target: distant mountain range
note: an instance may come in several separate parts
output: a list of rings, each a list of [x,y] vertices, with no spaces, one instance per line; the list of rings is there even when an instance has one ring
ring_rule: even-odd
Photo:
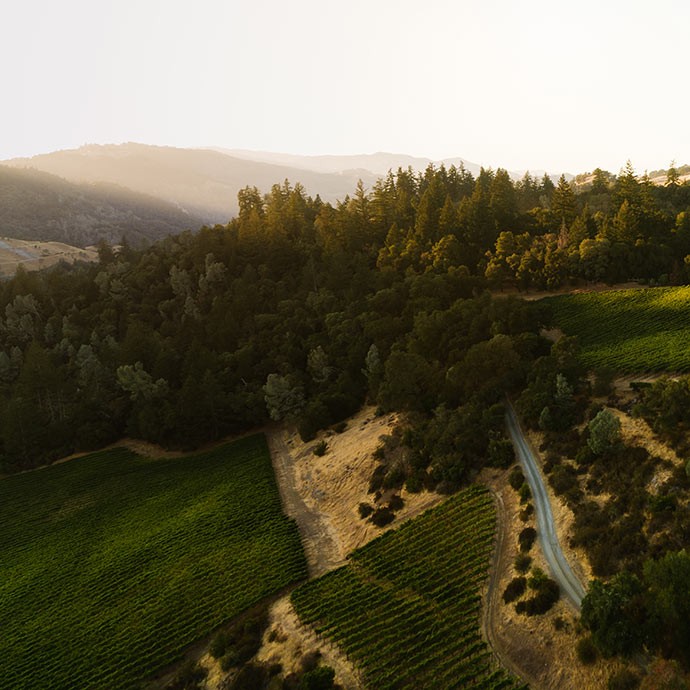
[[[91,245],[102,239],[118,244],[124,236],[133,244],[148,243],[187,229],[197,229],[204,223],[200,217],[193,215],[166,201],[125,188],[102,182],[90,184],[77,184],[35,169],[16,169],[0,164],[0,236],[18,239],[62,242],[80,247]]]
[[[4,161],[5,165],[17,168],[34,168],[63,178],[77,184],[110,183],[174,204],[180,210],[207,223],[226,223],[237,211],[237,192],[245,186],[254,186],[267,193],[273,185],[288,180],[293,184],[300,182],[311,196],[318,194],[324,201],[335,202],[353,193],[360,178],[368,189],[390,170],[413,168],[422,172],[429,164],[462,165],[475,176],[481,166],[460,158],[450,158],[439,161],[399,154],[383,153],[347,156],[303,156],[279,153],[221,149],[184,149],[128,143],[119,145],[90,145],[75,149]]]
[[[237,192],[246,186],[255,186],[267,193],[273,185],[288,179],[293,185],[299,181],[310,195],[320,194],[323,201],[334,201],[353,193],[360,177],[369,187],[379,176],[362,171],[337,173],[327,173],[235,157],[214,150],[161,147],[129,143],[120,145],[91,145],[76,149],[5,161],[5,165],[22,168],[30,167],[62,177],[74,183],[112,183],[175,204],[183,211],[208,223],[226,223],[237,211]]]

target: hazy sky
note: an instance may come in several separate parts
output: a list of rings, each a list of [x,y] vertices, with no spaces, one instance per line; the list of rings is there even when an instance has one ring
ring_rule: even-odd
[[[667,166],[671,159],[690,164],[690,91],[688,87],[687,34],[690,24],[690,4],[684,0],[423,0],[23,0],[4,3],[0,49],[0,159],[95,143],[139,142],[178,146],[218,146],[310,154],[388,151],[438,158],[460,156],[483,165],[579,172],[600,166],[617,173],[629,157],[638,171]]]

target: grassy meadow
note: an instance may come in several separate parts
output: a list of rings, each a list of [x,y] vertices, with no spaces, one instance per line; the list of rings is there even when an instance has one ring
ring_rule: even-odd
[[[352,553],[349,564],[301,586],[292,593],[292,601],[301,619],[335,640],[360,669],[368,686],[377,690],[395,689],[478,688],[492,690],[524,687],[497,666],[480,632],[481,602],[479,590],[488,576],[489,561],[493,547],[496,518],[492,498],[485,489],[474,486],[459,493],[440,506],[380,537]]]
[[[122,448],[104,451],[55,466],[0,480],[0,686],[3,690],[134,689],[157,670],[179,659],[185,647],[259,600],[306,576],[306,565],[296,525],[283,514],[264,436],[252,436],[204,453],[171,459],[147,459]]]
[[[547,298],[554,311],[555,323],[565,334],[578,336],[582,349],[582,356],[587,365],[593,368],[604,366],[610,367],[621,373],[636,373],[662,371],[690,372],[690,287],[670,287],[573,294]]]

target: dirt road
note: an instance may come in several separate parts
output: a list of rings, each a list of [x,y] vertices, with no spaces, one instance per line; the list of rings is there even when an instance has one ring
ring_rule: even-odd
[[[291,469],[292,459],[284,437],[284,432],[277,427],[266,432],[269,447],[283,506],[284,513],[296,520],[302,539],[310,578],[319,576],[343,564],[343,562],[334,532],[327,515],[308,506],[305,502],[296,485],[295,474]]]
[[[515,411],[510,403],[507,404],[506,420],[509,433],[533,496],[538,528],[538,538],[552,574],[567,598],[578,612],[585,593],[585,588],[573,571],[560,546],[550,503],[540,470],[531,448],[522,431]]]

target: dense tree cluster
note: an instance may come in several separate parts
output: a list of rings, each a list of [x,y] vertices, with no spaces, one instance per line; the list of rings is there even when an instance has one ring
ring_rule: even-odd
[[[475,182],[465,170],[430,169],[421,176],[404,170],[381,181],[369,195],[361,188],[336,207],[306,196],[300,185],[276,184],[266,196],[251,187],[239,192],[240,215],[228,224],[167,238],[145,250],[100,248],[101,263],[32,274],[22,272],[0,287],[0,386],[2,462],[6,470],[20,469],[76,450],[96,447],[127,434],[168,445],[189,447],[275,419],[297,424],[304,438],[352,413],[367,397],[385,409],[409,410],[430,419],[429,445],[437,447],[434,477],[451,481],[462,479],[490,446],[500,456],[502,415],[481,412],[500,400],[506,390],[522,384],[531,360],[549,348],[537,334],[545,316],[533,305],[481,293],[485,283],[477,264],[496,235],[500,189],[514,189],[506,175],[486,173]],[[473,442],[456,455],[441,428],[454,414]],[[466,238],[457,234],[456,215],[467,204],[476,211]],[[398,232],[415,239],[418,255],[393,242]],[[487,194],[494,210],[485,217],[476,197]],[[419,470],[433,464],[420,446]],[[465,256],[453,254],[459,244],[469,249]],[[487,422],[476,432],[476,421]]]

